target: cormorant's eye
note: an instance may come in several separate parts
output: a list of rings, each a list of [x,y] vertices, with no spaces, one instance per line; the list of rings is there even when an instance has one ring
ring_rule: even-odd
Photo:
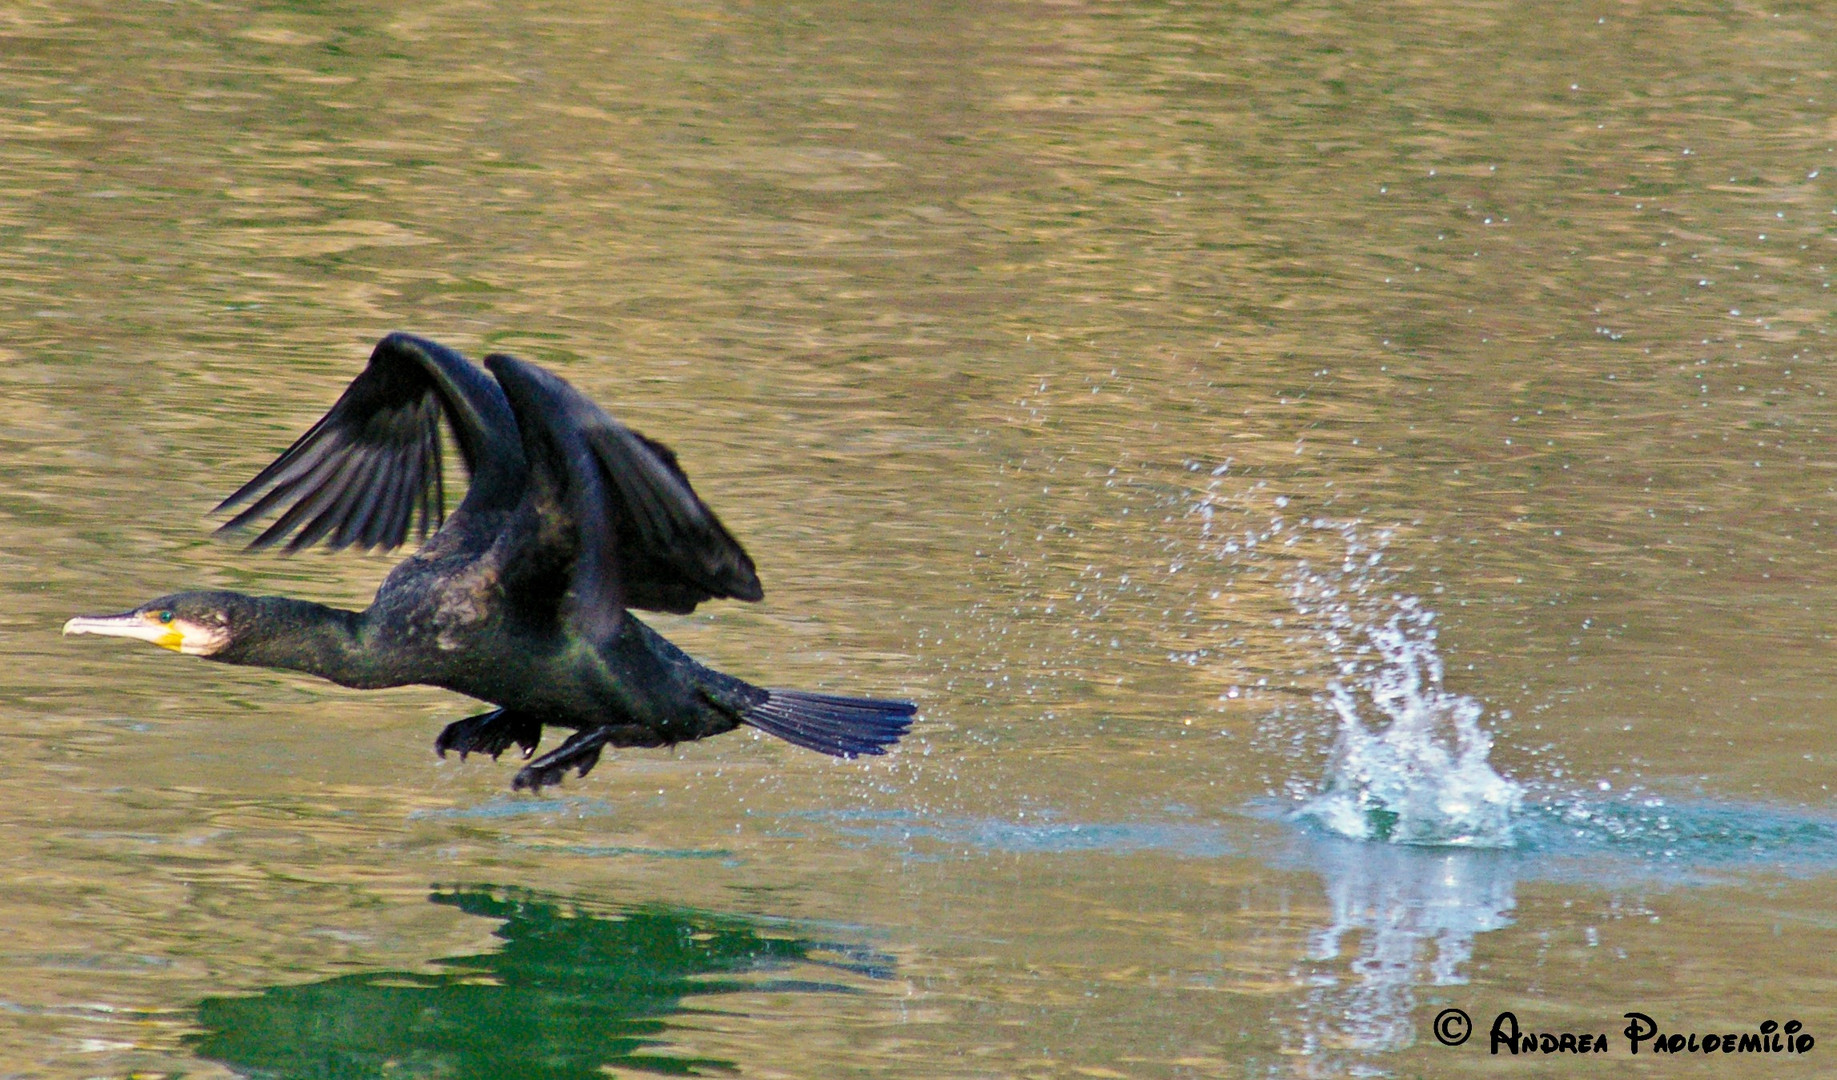
[[[172,622],[175,614],[170,610],[162,610],[157,617],[159,622],[163,624],[168,624]]]

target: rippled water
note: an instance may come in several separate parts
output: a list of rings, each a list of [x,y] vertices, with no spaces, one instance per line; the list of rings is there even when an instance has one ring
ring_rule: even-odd
[[[0,684],[0,1076],[528,1076],[1403,1076],[1627,1070],[1623,1012],[1706,1033],[1798,1018],[1821,1042],[1810,1056],[1767,1058],[1766,1075],[1823,1075],[1837,1046],[1827,893],[1837,866],[1833,758],[1831,272],[1837,153],[1827,12],[1819,7],[1074,3],[1042,5],[15,5],[0,14],[0,639],[11,662]],[[711,664],[771,684],[914,697],[924,717],[897,755],[844,765],[743,733],[667,752],[627,752],[538,799],[508,792],[511,762],[437,760],[432,737],[473,703],[425,688],[368,693],[55,633],[65,618],[187,587],[219,586],[363,605],[389,556],[249,556],[209,538],[207,511],[323,412],[389,329],[544,362],[637,428],[666,442],[758,563],[768,599],[654,623]],[[1614,1032],[1607,1059],[1494,1065],[1484,1031],[1507,1008],[1532,1029]],[[1454,1006],[1473,1014],[1475,1041],[1443,1048],[1430,1025]],[[1695,1056],[1664,1061],[1665,1076],[1763,1070]]]

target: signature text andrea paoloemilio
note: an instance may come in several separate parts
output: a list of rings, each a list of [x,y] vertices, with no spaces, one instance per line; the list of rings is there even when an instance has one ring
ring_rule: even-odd
[[[1653,1018],[1639,1011],[1623,1014],[1628,1022],[1621,1033],[1631,1053],[1684,1054],[1803,1054],[1811,1051],[1816,1041],[1798,1020],[1789,1020],[1783,1025],[1769,1019],[1746,1031],[1704,1033],[1663,1030]],[[1583,1032],[1538,1032],[1521,1029],[1516,1015],[1508,1011],[1497,1015],[1490,1032],[1490,1052],[1497,1056],[1504,1048],[1510,1055],[1564,1053],[1603,1053],[1609,1050],[1608,1034]]]

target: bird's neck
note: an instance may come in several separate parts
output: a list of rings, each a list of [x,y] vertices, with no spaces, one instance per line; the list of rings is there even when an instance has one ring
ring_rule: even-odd
[[[322,677],[345,686],[365,688],[400,685],[401,680],[390,676],[380,663],[375,650],[367,647],[364,614],[289,597],[246,597],[247,613],[228,647],[209,658],[232,664],[298,671]]]

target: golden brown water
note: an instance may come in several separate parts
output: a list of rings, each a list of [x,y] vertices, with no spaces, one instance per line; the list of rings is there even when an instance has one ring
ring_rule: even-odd
[[[587,1076],[695,1069],[752,1076],[1079,1077],[1426,1075],[1824,1075],[1837,1048],[1828,888],[1837,869],[1830,611],[1837,596],[1831,347],[1837,74],[1824,4],[1065,4],[320,5],[16,5],[0,13],[0,693],[0,1076]],[[65,618],[208,585],[363,605],[389,557],[244,555],[209,538],[205,512],[322,413],[389,329],[545,362],[638,429],[666,441],[758,563],[768,600],[654,622],[698,657],[760,683],[913,696],[925,719],[891,759],[843,765],[747,734],[610,761],[550,799],[511,796],[509,763],[436,761],[431,738],[473,703],[428,689],[364,694],[55,632]],[[1414,849],[1331,838],[1286,817],[1328,774],[1338,720],[1325,693],[1361,636],[1337,650],[1306,573],[1330,588],[1363,589],[1355,631],[1408,608],[1435,612],[1447,691],[1485,707],[1494,767],[1526,787],[1516,848]],[[1632,1059],[1619,1032],[1635,1008],[1672,1030],[1730,1031],[1797,1017],[1820,1042],[1807,1057]],[[1484,1030],[1506,1008],[1532,1029],[1612,1032],[1608,1056],[1495,1064]],[[1474,1014],[1475,1041],[1444,1049],[1430,1023],[1448,1005]]]

